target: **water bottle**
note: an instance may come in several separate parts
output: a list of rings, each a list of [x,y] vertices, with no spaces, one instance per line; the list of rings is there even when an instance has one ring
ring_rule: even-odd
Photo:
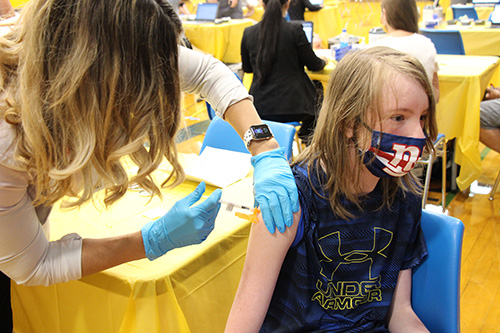
[[[348,47],[349,45],[349,35],[347,33],[346,29],[344,28],[341,33],[340,36],[339,40],[340,44],[340,48]]]

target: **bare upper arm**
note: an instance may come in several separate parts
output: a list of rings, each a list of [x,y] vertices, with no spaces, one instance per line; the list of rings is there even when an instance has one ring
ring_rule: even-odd
[[[411,302],[412,276],[412,269],[407,269],[399,272],[397,285],[394,291],[393,297],[389,311],[387,315],[387,319],[388,327],[390,332],[429,332],[413,310]]]
[[[246,258],[241,278],[238,289],[228,320],[226,328],[226,332],[257,332],[260,328],[267,312],[269,305],[283,261],[288,250],[295,238],[300,217],[300,209],[294,216],[294,221],[292,226],[286,229],[284,233],[275,232],[273,235],[266,228],[261,216],[259,216],[259,222],[253,225],[250,234]]]

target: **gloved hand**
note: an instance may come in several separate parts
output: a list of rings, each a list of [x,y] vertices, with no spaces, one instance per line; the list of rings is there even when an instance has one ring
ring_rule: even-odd
[[[145,225],[141,230],[147,259],[153,260],[161,256],[170,250],[179,247],[200,243],[206,239],[214,227],[214,222],[220,207],[221,189],[215,190],[210,197],[203,202],[196,206],[190,207],[199,200],[205,191],[205,183],[201,182],[191,194],[176,202],[172,208],[162,217]]]
[[[254,178],[255,206],[259,205],[262,216],[266,226],[270,233],[274,233],[276,227],[282,234],[286,227],[290,227],[293,222],[293,214],[299,210],[298,190],[290,167],[286,158],[284,148],[278,148],[273,150],[256,155],[251,158],[251,162],[254,168]]]

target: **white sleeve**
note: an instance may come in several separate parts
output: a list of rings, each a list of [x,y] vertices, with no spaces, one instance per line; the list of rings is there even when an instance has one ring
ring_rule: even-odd
[[[15,170],[0,164],[0,270],[18,284],[33,285],[47,285],[81,278],[81,261],[82,241],[81,237],[75,234],[66,235],[60,240],[53,242],[49,242],[43,230],[30,197],[27,192],[28,177],[26,172]]]
[[[228,107],[244,99],[253,99],[248,93],[246,89],[230,69],[221,62],[210,55],[205,55],[199,52],[180,46],[179,49],[179,69],[181,90],[188,93],[198,93],[201,97],[209,102],[215,110],[217,115],[223,118],[224,113]]]

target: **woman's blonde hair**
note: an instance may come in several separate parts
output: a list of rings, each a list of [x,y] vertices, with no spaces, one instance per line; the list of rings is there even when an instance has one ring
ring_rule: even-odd
[[[398,74],[416,80],[423,88],[428,97],[429,109],[424,125],[424,131],[427,136],[427,149],[433,149],[432,143],[437,134],[435,115],[435,103],[432,86],[421,63],[414,57],[386,47],[375,47],[364,50],[351,51],[338,63],[329,80],[324,102],[317,121],[317,125],[310,146],[299,156],[294,164],[307,165],[310,174],[315,170],[319,173],[320,167],[324,168],[327,177],[318,177],[318,179],[326,179],[322,189],[327,193],[332,208],[337,215],[343,218],[353,217],[341,204],[342,197],[360,206],[361,198],[356,194],[362,191],[359,184],[364,154],[355,154],[371,134],[367,127],[381,131],[376,125],[381,118],[384,102],[383,97],[388,89],[398,89],[392,83]],[[401,178],[381,178],[383,189],[383,201],[380,207],[389,206],[393,202],[398,188],[418,194],[421,187],[419,181],[411,173]],[[354,156],[349,156],[349,152],[354,152]],[[352,138],[347,132],[353,133]],[[319,189],[314,190],[319,195]]]
[[[6,101],[3,113],[7,122],[16,128],[15,157],[24,164],[32,176],[37,190],[34,204],[52,204],[67,194],[76,198],[66,205],[72,208],[92,199],[94,191],[102,186],[106,189],[104,202],[108,205],[122,197],[131,183],[137,184],[154,194],[162,195],[151,174],[165,157],[173,167],[173,171],[161,185],[176,185],[183,180],[184,173],[178,162],[174,138],[180,123],[180,90],[178,74],[178,41],[182,26],[172,7],[164,0],[32,0],[23,8],[18,26],[10,33],[0,40],[0,83]],[[127,155],[138,167],[137,174],[129,176],[122,160]],[[76,175],[83,176],[83,190],[77,194],[72,189],[76,181]]]

